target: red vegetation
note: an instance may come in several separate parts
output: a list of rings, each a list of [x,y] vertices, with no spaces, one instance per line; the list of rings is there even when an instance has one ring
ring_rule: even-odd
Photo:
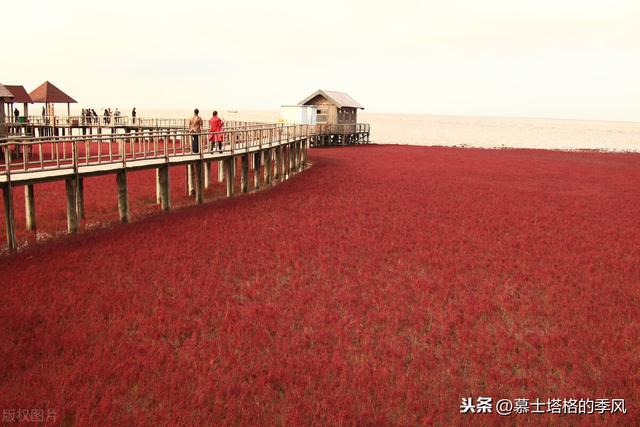
[[[640,202],[640,155],[630,154],[575,153],[523,150],[507,151],[387,146],[365,146],[311,151],[312,168],[288,182],[261,193],[151,216],[126,227],[119,225],[37,245],[15,256],[0,259],[3,293],[0,309],[0,408],[55,408],[61,421],[83,425],[181,424],[202,425],[237,423],[248,425],[363,424],[489,424],[491,415],[459,415],[461,397],[528,398],[625,398],[629,414],[600,416],[513,415],[503,421],[533,424],[637,423],[640,397]],[[87,184],[87,215],[114,208],[112,176]],[[153,172],[143,173],[132,189],[133,212],[155,197]],[[36,196],[58,200],[63,213],[62,186],[50,184]],[[44,218],[39,214],[41,227],[64,228],[61,213]]]

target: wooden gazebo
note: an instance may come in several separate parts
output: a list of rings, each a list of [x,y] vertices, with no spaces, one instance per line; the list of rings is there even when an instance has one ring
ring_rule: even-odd
[[[70,116],[70,104],[78,102],[48,81],[46,81],[31,92],[29,95],[33,103],[45,103],[45,115],[49,117],[54,115],[54,104],[67,104],[67,115]]]
[[[18,117],[13,117],[13,104],[23,104],[23,115],[25,118],[28,117],[28,104],[33,103],[31,98],[28,93],[23,86],[19,85],[5,85],[6,88],[12,93],[13,97],[10,102],[9,106],[9,110],[8,116],[13,118],[13,122],[18,122]]]
[[[0,83],[0,136],[2,136],[6,133],[5,116],[5,103],[11,102],[13,98],[13,94],[4,86]]]

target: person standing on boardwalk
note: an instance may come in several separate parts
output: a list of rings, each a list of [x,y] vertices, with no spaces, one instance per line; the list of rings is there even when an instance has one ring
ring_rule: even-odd
[[[14,111],[14,118],[15,122],[17,122],[19,117],[19,112],[18,108],[15,108]]]
[[[188,132],[191,134],[192,153],[199,153],[199,135],[202,131],[202,120],[199,116],[199,110],[196,108],[194,111],[194,116],[190,119]]]
[[[136,110],[135,106],[132,110],[131,115],[132,119],[132,123],[135,124],[136,117],[137,113],[136,114]]]
[[[210,133],[209,137],[210,147],[210,151],[213,151],[215,148],[215,143],[217,142],[219,151],[222,152],[222,148],[223,134],[221,133],[223,129],[224,123],[218,116],[218,112],[213,110],[212,117],[209,122],[209,128]]]

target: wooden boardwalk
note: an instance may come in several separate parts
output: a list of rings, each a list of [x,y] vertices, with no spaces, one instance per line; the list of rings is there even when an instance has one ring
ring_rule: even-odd
[[[127,183],[127,172],[152,168],[156,170],[156,198],[163,211],[168,211],[171,205],[169,187],[169,167],[181,165],[187,168],[189,193],[194,196],[196,203],[203,203],[204,188],[209,186],[211,162],[218,162],[219,180],[226,181],[227,197],[233,197],[236,170],[240,172],[240,192],[248,192],[249,168],[250,161],[257,172],[263,165],[264,175],[254,173],[254,187],[259,188],[261,178],[265,184],[277,183],[303,170],[307,163],[307,151],[310,146],[362,143],[369,143],[369,125],[292,125],[249,122],[227,122],[223,132],[210,133],[206,128],[199,134],[188,134],[185,121],[181,119],[136,119],[135,125],[130,119],[121,117],[116,122],[112,116],[110,122],[78,124],[72,120],[67,123],[13,123],[5,125],[6,135],[0,142],[0,184],[2,188],[8,251],[16,251],[13,191],[18,186],[24,186],[26,226],[28,230],[35,231],[36,223],[34,185],[47,181],[64,180],[66,184],[67,218],[68,233],[76,233],[79,221],[84,217],[84,178],[93,175],[116,174],[117,196],[120,220],[127,223],[130,219]]]

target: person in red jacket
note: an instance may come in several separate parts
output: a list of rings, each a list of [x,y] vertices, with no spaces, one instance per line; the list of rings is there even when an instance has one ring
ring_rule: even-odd
[[[218,150],[222,153],[222,148],[223,136],[222,132],[224,124],[222,120],[218,116],[218,111],[213,111],[212,117],[209,121],[209,133],[210,149],[212,152],[215,148],[215,143],[218,142]]]

